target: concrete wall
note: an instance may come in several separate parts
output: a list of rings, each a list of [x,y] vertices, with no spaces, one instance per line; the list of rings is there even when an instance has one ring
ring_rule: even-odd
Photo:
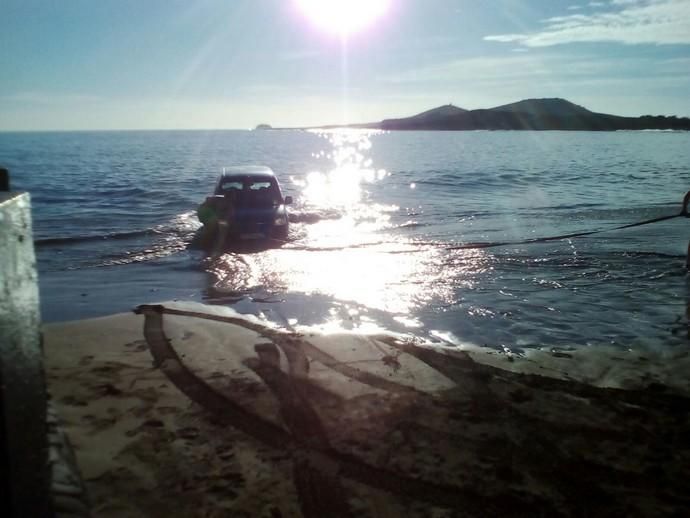
[[[37,516],[51,516],[46,425],[46,394],[41,351],[37,277],[30,214],[30,199],[27,193],[0,192],[0,450],[0,470],[3,476],[0,510],[6,516]]]

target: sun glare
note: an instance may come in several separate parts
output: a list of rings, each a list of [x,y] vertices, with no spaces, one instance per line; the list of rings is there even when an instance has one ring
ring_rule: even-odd
[[[385,14],[391,4],[391,0],[296,0],[297,4],[302,12],[316,25],[327,32],[344,36],[354,33],[365,28]]]

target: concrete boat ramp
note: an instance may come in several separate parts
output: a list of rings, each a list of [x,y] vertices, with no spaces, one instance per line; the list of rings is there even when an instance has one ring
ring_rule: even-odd
[[[45,326],[48,386],[76,453],[95,517],[282,516],[680,516],[690,508],[690,430],[687,380],[671,371],[688,368],[687,351],[679,352],[673,360],[613,353],[597,362],[579,361],[577,354],[538,354],[521,360],[483,351],[424,344],[412,337],[350,333],[324,334],[309,330],[289,331],[227,309],[188,302],[138,306],[136,313]]]

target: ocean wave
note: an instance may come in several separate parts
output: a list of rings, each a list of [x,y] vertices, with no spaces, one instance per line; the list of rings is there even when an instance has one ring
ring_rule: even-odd
[[[126,231],[98,234],[94,234],[70,236],[62,236],[46,238],[41,238],[34,240],[34,246],[39,247],[43,247],[57,245],[65,245],[107,240],[121,240],[147,236],[159,233],[156,229],[144,229],[142,230]]]
[[[408,221],[406,222],[401,224],[396,227],[396,228],[405,229],[410,229],[424,227],[430,226],[426,223],[422,223],[415,221]]]
[[[191,211],[176,215],[165,223],[151,227],[142,229],[116,231],[92,234],[39,238],[34,240],[34,245],[38,248],[59,245],[74,245],[82,243],[115,240],[125,240],[138,238],[155,236],[168,237],[191,234],[197,230],[201,225],[193,212]]]
[[[302,223],[313,224],[323,220],[333,220],[342,218],[342,213],[333,209],[323,209],[325,210],[311,211],[290,211],[288,214],[288,220],[292,223]]]
[[[111,187],[100,188],[93,193],[99,197],[117,196],[122,197],[150,196],[153,194],[150,190],[138,187],[130,186],[113,186]]]
[[[178,241],[161,243],[156,244],[144,249],[125,251],[120,254],[113,254],[108,257],[102,258],[97,262],[95,262],[89,266],[96,267],[116,266],[146,262],[163,258],[183,251],[188,248],[189,243],[183,240]]]

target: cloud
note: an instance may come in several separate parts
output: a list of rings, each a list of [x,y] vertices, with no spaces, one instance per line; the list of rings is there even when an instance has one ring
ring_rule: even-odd
[[[541,31],[522,33],[490,35],[483,38],[487,41],[515,43],[528,47],[543,47],[582,42],[613,42],[627,44],[647,44],[666,45],[673,44],[690,45],[690,0],[612,0],[608,10],[589,14],[580,13],[549,18],[542,21],[544,27]],[[589,6],[602,7],[602,2],[590,2]]]

